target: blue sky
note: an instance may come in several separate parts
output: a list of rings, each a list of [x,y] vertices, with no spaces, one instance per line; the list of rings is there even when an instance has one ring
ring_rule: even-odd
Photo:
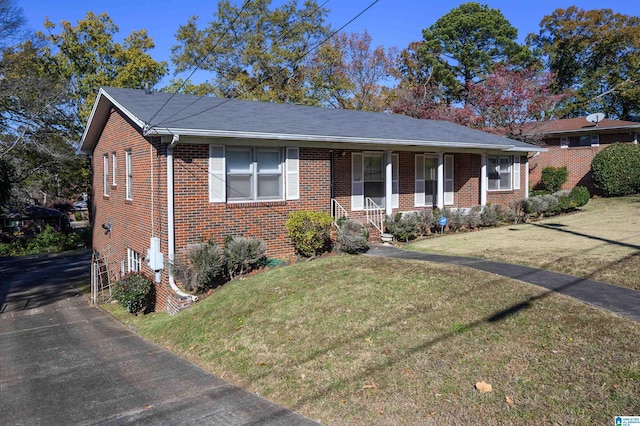
[[[170,62],[170,47],[176,44],[174,35],[178,27],[186,22],[190,16],[200,16],[199,22],[203,26],[209,22],[216,8],[216,2],[203,0],[111,0],[107,1],[81,0],[14,0],[22,9],[30,27],[35,30],[40,30],[46,17],[56,24],[64,19],[74,24],[90,10],[97,14],[106,12],[119,27],[122,40],[133,30],[146,29],[157,46],[151,53],[154,59]],[[391,0],[379,0],[374,6],[344,30],[348,32],[362,32],[366,30],[372,37],[374,46],[382,45],[386,48],[393,46],[403,49],[411,42],[422,39],[422,29],[432,25],[437,19],[465,1]],[[556,0],[490,0],[481,2],[499,10],[519,31],[520,42],[529,33],[538,31],[541,19],[557,8],[564,8],[574,5],[584,9],[611,8],[616,12],[636,16],[640,14],[640,2],[636,0],[620,0],[612,3],[593,0],[572,1]],[[333,28],[339,28],[371,4],[373,0],[329,0],[324,7],[330,10],[328,20]],[[274,6],[283,2],[273,0]],[[241,4],[241,0],[236,0],[236,4]],[[325,0],[317,0],[320,5]]]

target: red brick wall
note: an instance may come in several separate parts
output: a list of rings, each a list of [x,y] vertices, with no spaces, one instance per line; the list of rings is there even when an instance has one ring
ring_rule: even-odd
[[[168,249],[166,235],[166,190],[166,158],[163,154],[164,150],[158,139],[151,143],[132,127],[125,117],[113,109],[111,115],[102,133],[94,151],[92,159],[93,171],[93,249],[106,259],[116,278],[120,277],[122,261],[127,272],[127,248],[134,250],[141,256],[141,272],[153,279],[154,273],[148,267],[144,259],[150,244],[150,236],[156,236],[161,238],[161,250],[166,256]],[[132,200],[127,200],[125,196],[126,180],[125,153],[128,149],[132,152]],[[157,286],[157,309],[163,309],[169,294],[166,267],[162,277],[162,285]],[[107,154],[109,159],[109,197],[103,196],[103,154]],[[116,152],[116,186],[112,186],[112,152]],[[111,223],[111,233],[105,233],[102,224]],[[153,195],[153,205],[151,209]]]
[[[271,202],[224,203],[210,203],[208,196],[208,145],[178,145],[174,150],[175,220],[176,252],[190,244],[209,239],[222,246],[227,236],[242,236],[256,238],[266,242],[268,257],[287,257],[294,254],[294,249],[287,236],[285,224],[290,212],[305,209],[323,211],[330,214],[330,151],[326,149],[301,148],[299,168],[300,186],[300,200],[294,200]]]
[[[557,167],[567,166],[568,172],[568,181],[563,185],[563,189],[570,189],[576,186],[586,186],[593,194],[594,190],[590,172],[591,163],[596,154],[609,145],[616,142],[633,142],[635,135],[628,133],[612,133],[599,135],[599,146],[593,147],[576,147],[560,148],[560,138],[544,139],[545,145],[542,145],[549,150],[540,154],[530,159],[530,176],[529,183],[531,187],[537,189],[542,188],[541,181],[541,174],[543,169],[547,167]]]

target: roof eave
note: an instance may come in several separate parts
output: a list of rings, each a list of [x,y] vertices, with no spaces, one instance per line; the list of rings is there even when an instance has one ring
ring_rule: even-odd
[[[155,127],[148,134],[189,136],[200,137],[246,139],[284,140],[335,143],[380,145],[401,146],[415,146],[458,149],[472,149],[495,150],[519,152],[545,152],[546,149],[532,145],[531,147],[520,147],[513,145],[479,144],[471,143],[422,140],[392,139],[367,138],[321,135],[313,135],[231,131],[215,130],[207,130],[172,128],[159,128]]]
[[[632,130],[640,130],[640,124],[636,125],[615,126],[607,127],[597,127],[595,126],[587,128],[564,130],[559,130],[544,132],[525,133],[524,136],[529,136],[544,135],[542,136],[569,134],[578,133],[593,132],[593,130],[608,131],[618,131],[623,130],[627,131]]]

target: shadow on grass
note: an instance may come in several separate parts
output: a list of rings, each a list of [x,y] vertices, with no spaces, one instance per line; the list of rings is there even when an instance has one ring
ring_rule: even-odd
[[[532,223],[531,225],[538,227],[552,230],[590,239],[601,241],[606,243],[639,250],[640,250],[640,246],[638,245],[630,244],[615,240],[612,240],[604,238],[578,232],[564,229],[559,229],[560,225],[556,224],[538,224]]]

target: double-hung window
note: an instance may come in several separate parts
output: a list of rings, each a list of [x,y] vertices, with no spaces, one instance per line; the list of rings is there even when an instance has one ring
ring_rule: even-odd
[[[513,188],[512,183],[513,165],[511,156],[487,156],[487,174],[488,190],[510,190]]]
[[[226,192],[228,201],[283,200],[283,157],[281,148],[265,148],[227,147],[226,152]]]
[[[599,146],[599,134],[592,134],[590,135],[585,135],[565,137],[561,137],[561,148],[589,147],[594,146]]]
[[[133,273],[139,273],[141,270],[141,262],[139,253],[127,247],[127,271]]]
[[[132,153],[130,149],[125,152],[125,160],[126,182],[126,191],[125,195],[127,200],[132,200],[132,186],[133,182],[132,175]]]

